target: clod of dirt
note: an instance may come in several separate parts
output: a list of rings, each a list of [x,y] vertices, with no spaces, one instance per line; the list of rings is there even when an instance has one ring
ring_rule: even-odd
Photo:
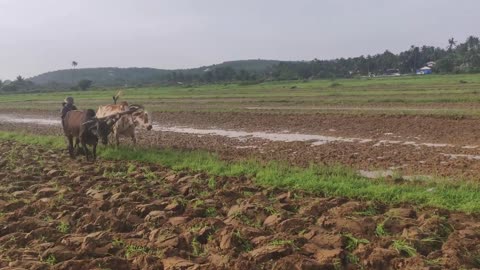
[[[265,262],[271,260],[275,260],[279,258],[283,257],[291,253],[292,252],[290,247],[284,246],[264,246],[259,248],[258,248],[248,253],[249,255],[255,262],[260,263]]]
[[[58,190],[54,188],[43,188],[39,190],[38,190],[36,194],[37,197],[40,198],[51,197],[56,194]]]
[[[185,259],[178,257],[170,257],[172,258],[167,258],[162,260],[163,266],[164,266],[164,270],[193,270],[200,269],[199,265]]]

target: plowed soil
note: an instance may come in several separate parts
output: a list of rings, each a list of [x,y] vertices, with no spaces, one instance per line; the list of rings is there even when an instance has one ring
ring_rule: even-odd
[[[309,142],[290,142],[272,141],[255,138],[230,138],[219,136],[190,134],[171,132],[142,132],[139,137],[139,144],[144,146],[162,148],[199,149],[217,153],[226,160],[254,158],[265,161],[278,160],[301,166],[308,166],[312,164],[341,164],[360,170],[395,170],[401,175],[411,176],[416,175],[443,176],[456,180],[465,178],[477,180],[480,169],[480,119],[473,118],[459,119],[440,117],[414,116],[375,116],[283,114],[237,113],[193,113],[189,112],[169,113],[154,113],[154,123],[160,126],[185,126],[197,128],[215,128],[247,131],[288,132],[369,139],[373,141],[364,143],[333,142],[322,145],[313,145]],[[0,130],[23,131],[34,134],[63,135],[59,126],[44,126],[32,124],[16,124],[0,123]],[[27,114],[23,113],[18,116],[49,117],[52,113]],[[450,144],[443,147],[432,147],[421,143]],[[382,140],[397,141],[401,143],[382,143]],[[129,139],[124,139],[122,143],[129,143]],[[421,144],[404,144],[405,142]]]
[[[452,269],[480,267],[480,217],[430,208],[422,209],[407,205],[390,206],[341,198],[326,198],[307,193],[260,187],[247,178],[223,178],[172,170],[153,164],[101,160],[94,164],[68,158],[64,151],[54,151],[39,147],[2,140],[0,144],[0,269],[264,269]]]

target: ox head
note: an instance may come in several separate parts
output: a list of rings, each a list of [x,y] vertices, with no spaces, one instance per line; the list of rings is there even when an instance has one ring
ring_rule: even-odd
[[[132,115],[135,126],[143,128],[147,130],[151,130],[152,128],[152,124],[150,116],[147,111],[142,110],[138,110],[140,111],[135,111]]]
[[[102,144],[107,145],[108,143],[108,137],[111,132],[112,128],[113,125],[118,121],[119,117],[118,115],[113,115],[115,116],[111,116],[102,118],[97,118],[95,117],[83,123],[82,125],[86,126],[93,134],[99,138]]]

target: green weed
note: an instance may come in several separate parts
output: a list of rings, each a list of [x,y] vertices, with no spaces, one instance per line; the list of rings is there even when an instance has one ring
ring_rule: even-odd
[[[386,219],[381,222],[382,223],[377,224],[375,231],[375,234],[380,237],[387,236],[388,234],[384,227],[385,223],[388,219],[388,216]]]
[[[442,264],[441,259],[426,259],[425,262],[428,266],[441,266]]]
[[[294,244],[293,240],[274,240],[268,244],[271,244],[269,245],[276,246],[293,245],[294,245]]]
[[[346,246],[345,249],[349,251],[353,251],[361,244],[366,244],[371,243],[366,239],[360,239],[353,236],[352,234],[348,233],[346,234],[344,234],[343,237],[344,237],[346,242]]]
[[[351,253],[348,253],[347,256],[347,262],[351,264],[359,264],[360,260],[357,256]]]
[[[417,255],[417,252],[415,248],[409,245],[403,240],[394,240],[392,246],[398,253],[404,255],[408,257],[412,257]]]
[[[192,240],[191,246],[193,251],[192,254],[197,257],[201,257],[205,256],[208,252],[208,251],[203,249],[202,244],[198,241],[196,237]]]
[[[128,167],[127,168],[127,173],[130,174],[136,171],[136,165],[132,163],[129,163]]]
[[[208,179],[208,187],[213,190],[214,189],[216,188],[216,181],[214,177],[212,177]]]
[[[373,216],[378,214],[378,210],[373,206],[368,206],[365,210],[361,211],[354,212],[355,215],[364,216]]]
[[[51,254],[44,260],[42,261],[46,263],[47,263],[47,264],[52,266],[56,264],[57,262],[57,261],[56,257],[52,254]]]
[[[59,225],[57,226],[57,230],[62,233],[65,234],[69,232],[70,228],[69,224],[65,222],[61,221]]]
[[[205,213],[206,217],[216,217],[218,215],[217,211],[214,207],[211,207],[207,208]]]
[[[147,254],[148,253],[148,249],[147,247],[132,245],[127,245],[125,249],[125,256],[127,259],[137,255],[143,254]]]
[[[121,239],[113,239],[112,244],[114,247],[121,248],[125,245],[124,241]]]
[[[252,250],[253,249],[253,245],[252,244],[247,238],[243,237],[243,236],[239,230],[236,230],[233,235],[240,245],[241,251],[246,252],[248,252]]]

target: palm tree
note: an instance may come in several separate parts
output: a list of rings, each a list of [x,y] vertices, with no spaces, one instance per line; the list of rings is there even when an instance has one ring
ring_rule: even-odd
[[[74,85],[74,73],[75,67],[79,64],[75,61],[71,61],[73,62],[71,63],[73,68],[72,71],[72,85]]]
[[[448,45],[448,50],[450,53],[455,46],[456,44],[457,43],[453,37],[449,39],[448,38],[449,47]]]

